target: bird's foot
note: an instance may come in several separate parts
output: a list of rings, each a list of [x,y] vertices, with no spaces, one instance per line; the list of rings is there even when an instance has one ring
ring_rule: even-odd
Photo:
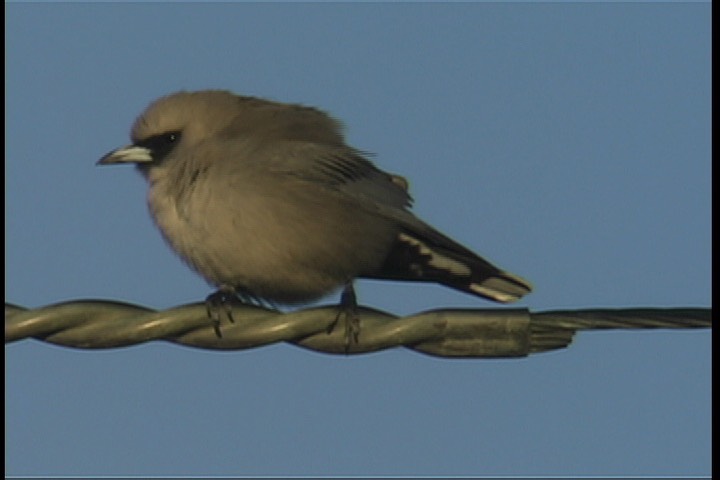
[[[208,318],[211,320],[215,333],[218,338],[222,338],[222,333],[220,327],[224,316],[231,323],[235,323],[232,313],[232,308],[233,304],[253,305],[263,307],[275,307],[272,302],[265,300],[249,291],[230,287],[222,286],[215,292],[208,296],[205,300]]]
[[[341,295],[341,299],[338,313],[334,321],[328,326],[327,331],[328,334],[332,333],[342,317],[343,318],[345,327],[345,336],[344,341],[345,349],[345,353],[349,353],[350,346],[351,342],[355,344],[359,343],[360,325],[360,321],[356,296],[352,283],[347,283]]]
[[[230,323],[235,323],[232,314],[232,300],[239,300],[238,296],[234,291],[221,288],[207,297],[205,301],[207,313],[208,317],[212,323],[215,333],[218,338],[222,338],[222,333],[220,327],[223,314]]]

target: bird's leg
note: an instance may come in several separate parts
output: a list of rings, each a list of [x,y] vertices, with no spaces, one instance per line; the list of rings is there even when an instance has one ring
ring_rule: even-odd
[[[358,308],[356,296],[352,282],[348,282],[345,286],[341,294],[341,298],[338,313],[334,321],[329,326],[327,330],[328,334],[332,332],[342,316],[344,317],[345,329],[345,352],[348,353],[351,341],[357,344],[359,341],[360,325],[360,321],[358,313]]]
[[[222,338],[222,334],[220,329],[221,319],[220,311],[223,311],[230,323],[234,323],[234,320],[232,316],[232,310],[231,301],[234,299],[238,299],[238,296],[234,289],[227,287],[222,287],[215,292],[209,295],[205,300],[207,313],[208,317],[212,322],[215,333],[218,338]]]

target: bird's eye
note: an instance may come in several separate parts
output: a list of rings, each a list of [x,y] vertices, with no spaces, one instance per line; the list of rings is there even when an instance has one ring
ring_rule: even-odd
[[[173,131],[146,138],[135,143],[138,145],[150,149],[153,157],[156,161],[162,160],[162,158],[166,156],[179,141],[181,137],[181,132],[177,131]]]
[[[149,138],[148,141],[152,142],[152,145],[157,148],[166,148],[180,140],[180,132],[169,132]]]

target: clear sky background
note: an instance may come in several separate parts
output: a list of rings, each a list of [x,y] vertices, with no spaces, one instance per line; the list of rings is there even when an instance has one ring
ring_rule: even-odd
[[[127,143],[131,123],[153,98],[182,89],[217,88],[322,107],[345,122],[350,143],[375,154],[377,165],[409,177],[418,215],[494,262],[533,281],[537,290],[517,305],[537,311],[564,308],[655,306],[711,306],[711,7],[709,3],[516,4],[338,4],[30,4],[6,3],[6,297],[9,302],[33,308],[73,299],[116,299],[160,309],[202,300],[212,289],[182,264],[164,244],[145,210],[145,181],[131,168],[94,166],[101,154]],[[348,357],[322,354],[282,344],[245,351],[219,353],[158,342],[108,351],[81,351],[28,340],[6,346],[6,474],[203,475],[382,475],[709,475],[711,464],[710,330],[592,332],[579,334],[569,349],[512,360],[440,359],[401,349]],[[495,307],[490,303],[440,286],[360,281],[359,302],[400,315],[441,307]]]

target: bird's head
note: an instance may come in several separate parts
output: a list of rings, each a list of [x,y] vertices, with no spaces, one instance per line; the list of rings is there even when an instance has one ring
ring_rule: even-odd
[[[114,150],[103,156],[96,164],[103,165],[133,163],[146,175],[152,169],[172,160],[174,152],[181,148],[188,151],[198,144],[228,128],[238,114],[237,101],[241,98],[227,91],[214,90],[195,92],[178,92],[153,101],[136,120],[131,129],[131,144]]]

